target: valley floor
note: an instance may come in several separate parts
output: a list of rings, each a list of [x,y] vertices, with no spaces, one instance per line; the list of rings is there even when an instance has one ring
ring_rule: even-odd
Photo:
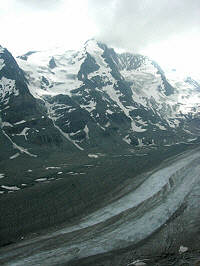
[[[199,223],[200,213],[199,206],[200,184],[200,150],[198,148],[183,153],[170,159],[166,160],[158,167],[150,172],[144,173],[134,178],[140,180],[130,183],[121,193],[121,197],[113,196],[112,201],[76,221],[69,223],[61,229],[50,231],[48,233],[29,238],[23,240],[23,235],[20,242],[0,248],[0,261],[1,265],[81,265],[101,265],[105,266],[118,265],[126,266],[130,262],[145,256],[170,253],[176,253],[181,245],[188,246],[189,249],[198,248],[199,238]]]

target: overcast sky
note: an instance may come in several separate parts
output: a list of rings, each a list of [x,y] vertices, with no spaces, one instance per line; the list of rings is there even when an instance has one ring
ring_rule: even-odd
[[[1,27],[0,44],[6,47],[15,55],[21,54],[30,50],[37,50],[46,49],[57,46],[61,46],[67,49],[77,49],[88,39],[94,37],[106,43],[110,46],[127,50],[136,53],[142,53],[151,57],[163,66],[168,66],[178,68],[194,70],[200,68],[200,55],[199,51],[200,43],[200,0],[0,0],[0,23]]]

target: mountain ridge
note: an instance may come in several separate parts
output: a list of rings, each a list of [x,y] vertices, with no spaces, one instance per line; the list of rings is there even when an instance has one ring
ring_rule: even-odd
[[[128,189],[139,186],[144,179],[144,172],[151,171],[163,161],[184,151],[196,147],[199,143],[199,89],[195,79],[186,81],[182,79],[178,79],[173,72],[169,78],[156,63],[145,57],[126,53],[122,55],[118,54],[113,49],[91,39],[80,51],[66,51],[58,50],[49,52],[29,52],[15,60],[6,49],[0,48],[0,141],[1,145],[0,158],[0,208],[5,217],[0,227],[1,239],[0,246],[19,238],[23,235],[60,224],[90,212],[107,201],[112,201]]]
[[[146,142],[164,144],[164,142],[157,141],[158,137],[149,139],[146,135],[151,135],[154,130],[154,136],[158,130],[161,135],[165,131],[171,132],[170,137],[174,134],[174,129],[178,129],[182,127],[185,122],[185,117],[189,114],[182,114],[179,107],[181,105],[177,100],[179,96],[178,90],[170,84],[158,64],[144,56],[138,55],[133,55],[129,53],[117,54],[112,48],[108,48],[105,44],[99,43],[92,39],[86,42],[82,50],[77,52],[73,51],[60,52],[56,55],[49,55],[45,52],[41,52],[31,51],[20,57],[15,61],[7,50],[1,54],[1,60],[6,61],[6,65],[1,70],[1,78],[12,77],[16,84],[12,89],[20,87],[20,96],[16,90],[14,93],[16,99],[23,95],[27,98],[33,97],[28,103],[27,108],[23,100],[24,110],[30,110],[30,106],[37,102],[36,106],[42,107],[41,117],[46,116],[51,120],[54,126],[61,134],[66,139],[79,149],[82,150],[88,146],[87,142],[89,134],[88,124],[92,128],[98,127],[99,134],[111,135],[119,131],[122,136],[118,142],[122,141],[128,144],[135,143],[139,145]],[[2,114],[3,123],[12,123],[18,122],[13,119],[13,111],[7,121]],[[189,83],[196,88],[197,87],[194,81]],[[80,142],[85,142],[84,147],[81,147]],[[39,56],[39,65],[35,65]],[[22,120],[26,119],[20,113]],[[120,130],[124,127],[126,130]],[[142,136],[141,140],[138,135]],[[184,139],[184,135],[180,138]],[[148,134],[145,135],[146,130]]]

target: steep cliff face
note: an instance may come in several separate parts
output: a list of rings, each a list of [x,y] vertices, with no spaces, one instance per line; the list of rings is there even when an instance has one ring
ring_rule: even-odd
[[[51,119],[49,119],[46,110],[45,103],[41,100],[34,98],[29,89],[29,82],[26,78],[23,71],[19,67],[17,63],[10,53],[5,49],[1,48],[0,59],[1,57],[0,84],[0,106],[1,128],[1,132],[7,140],[6,141],[12,148],[9,154],[12,158],[14,152],[19,155],[24,154],[34,157],[38,157],[37,151],[40,147],[40,145],[60,145],[63,141],[62,137],[53,124]],[[6,150],[1,150],[2,155]],[[34,150],[34,154],[28,150]]]

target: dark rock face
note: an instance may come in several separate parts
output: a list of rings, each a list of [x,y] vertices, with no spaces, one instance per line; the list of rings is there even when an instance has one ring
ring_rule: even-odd
[[[16,84],[15,82],[16,89],[20,89],[20,93],[24,93],[29,90],[28,89],[26,83],[26,82],[23,71],[18,67],[17,63],[11,54],[6,48],[3,53],[0,54],[1,59],[4,61],[5,65],[1,70],[0,73],[0,80],[2,77],[6,77],[8,79],[15,80]]]
[[[81,66],[77,76],[79,80],[87,80],[88,73],[89,74],[93,72],[96,71],[100,68],[96,63],[95,60],[90,54],[86,53],[86,57],[84,61]]]
[[[30,51],[25,54],[21,56],[16,57],[19,58],[23,60],[27,61],[28,57],[33,54],[37,52],[35,51]]]
[[[37,113],[36,106],[36,101],[30,93],[27,84],[27,80],[25,79],[23,71],[19,68],[15,60],[9,52],[5,49],[4,53],[0,54],[1,58],[4,62],[5,65],[0,72],[0,78],[4,80],[0,85],[2,96],[0,100],[1,111],[1,115],[2,121],[5,121],[9,123],[15,123],[24,119],[25,117],[33,115]]]
[[[190,77],[187,77],[185,81],[186,82],[193,85],[193,86],[197,88],[197,90],[200,90],[200,84],[196,81]]]
[[[54,57],[52,57],[49,62],[49,67],[52,69],[56,67],[57,66],[55,61]]]
[[[1,92],[0,103],[1,130],[15,142],[15,141],[26,146],[31,147],[31,145],[48,145],[53,143],[57,145],[62,143],[62,138],[53,125],[51,120],[47,116],[45,107],[43,102],[34,98],[31,94],[28,88],[29,81],[25,78],[24,73],[19,67],[17,63],[10,53],[5,49],[3,53],[0,54],[0,58],[4,61],[4,66],[0,72],[0,88]],[[41,128],[48,128],[48,131],[44,132],[40,132]],[[23,135],[24,129],[28,132],[27,136]],[[7,137],[7,141],[10,142],[10,141]]]

